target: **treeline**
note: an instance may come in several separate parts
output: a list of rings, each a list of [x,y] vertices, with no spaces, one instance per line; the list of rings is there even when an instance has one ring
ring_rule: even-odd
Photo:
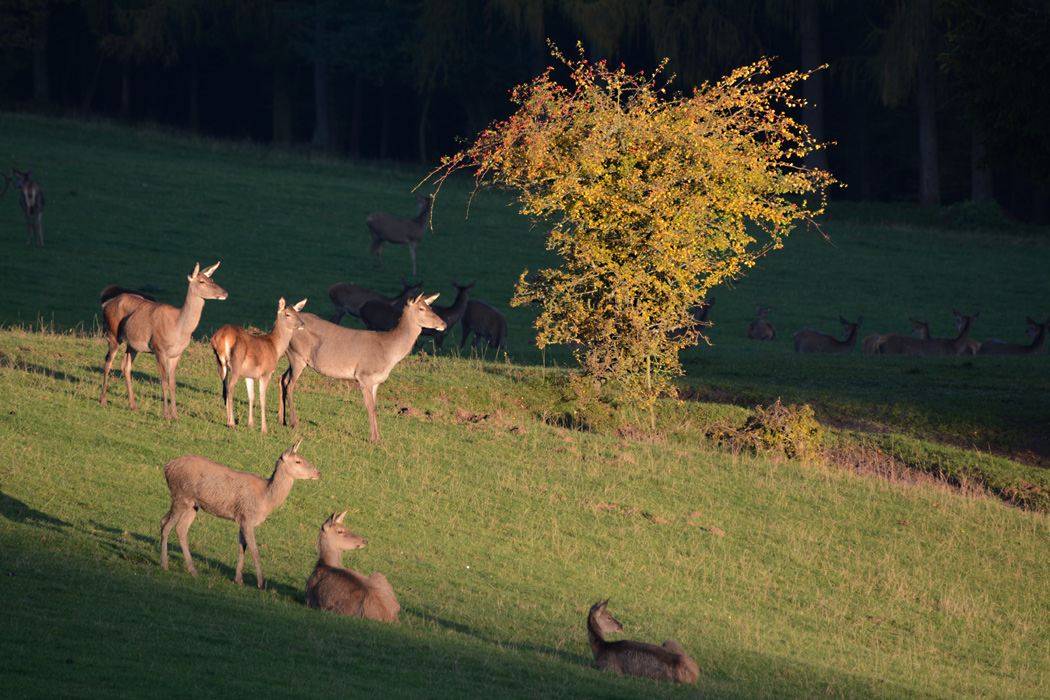
[[[1050,68],[1050,0],[752,0],[184,0],[0,0],[0,97],[5,108],[88,115],[174,127],[209,136],[312,148],[337,156],[409,160],[431,164],[511,109],[508,90],[539,75],[551,64],[548,39],[571,55],[579,41],[589,58],[623,62],[629,71],[653,71],[664,57],[675,88],[684,92],[764,56],[775,56],[778,70],[826,68],[803,85],[813,108],[801,117],[813,134],[836,145],[813,156],[847,186],[838,198],[946,203],[997,201],[1008,213],[1031,220],[1046,220],[1050,159],[1050,95],[1037,87]]]

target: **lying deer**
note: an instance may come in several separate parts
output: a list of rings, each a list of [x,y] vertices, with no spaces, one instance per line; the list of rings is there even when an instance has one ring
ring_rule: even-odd
[[[406,305],[397,326],[392,331],[382,332],[351,329],[333,324],[309,313],[300,314],[305,328],[294,333],[287,350],[290,366],[281,379],[281,402],[278,415],[280,421],[293,428],[298,426],[294,405],[294,388],[306,365],[331,378],[357,381],[362,392],[370,426],[370,438],[373,443],[381,443],[377,417],[377,389],[388,377],[393,368],[412,350],[422,328],[444,328],[444,322],[429,306],[439,296],[435,294],[427,299],[420,294]]]
[[[692,307],[689,311],[692,318],[691,322],[668,333],[669,338],[675,339],[687,334],[695,335],[698,341],[704,336],[705,328],[709,325],[708,318],[711,308],[715,304],[713,299],[709,302],[703,302],[696,306]]]
[[[457,290],[457,294],[451,306],[446,307],[432,306],[433,310],[446,322],[444,330],[428,329],[423,329],[422,334],[431,336],[436,349],[440,350],[443,344],[444,339],[450,332],[453,326],[461,321],[465,314],[470,290],[475,286],[476,280],[465,286],[459,286],[453,278],[450,283]]]
[[[875,354],[879,352],[878,347],[879,343],[884,342],[895,342],[895,337],[907,337],[894,334],[872,334],[865,337],[862,342],[863,348],[865,354]],[[930,337],[928,321],[918,321],[913,318],[908,319],[913,325],[913,335],[921,339],[926,339]]]
[[[605,640],[605,633],[622,631],[622,624],[611,616],[606,609],[609,600],[592,604],[587,619],[588,640],[598,669],[622,674],[693,684],[698,682],[699,670],[695,661],[689,657],[681,646],[673,640],[664,641],[662,646],[644,642],[625,640],[609,642]]]
[[[249,405],[248,426],[254,429],[254,389],[253,380],[258,380],[260,391],[261,432],[268,432],[266,417],[266,398],[269,382],[280,358],[285,352],[294,332],[305,327],[299,314],[307,300],[303,300],[293,306],[286,306],[283,296],[278,303],[277,317],[271,332],[265,335],[252,335],[237,325],[223,325],[211,338],[211,345],[217,361],[219,377],[223,385],[223,398],[229,428],[235,427],[233,396],[238,379],[243,376],[246,384]]]
[[[336,309],[335,314],[330,318],[330,322],[338,324],[344,314],[360,317],[360,310],[364,303],[371,300],[379,300],[402,307],[408,299],[418,294],[422,286],[422,282],[407,285],[403,276],[401,282],[403,289],[400,295],[393,297],[388,297],[378,292],[347,283],[337,283],[329,286],[329,296]]]
[[[1035,320],[1030,316],[1026,316],[1026,320],[1029,325],[1026,334],[1033,339],[1031,343],[1026,345],[1011,343],[993,339],[987,340],[980,344],[977,354],[986,355],[1015,355],[1036,354],[1041,350],[1044,344],[1046,335],[1050,326],[1050,316],[1046,321],[1041,323]]]
[[[856,345],[858,330],[863,320],[862,315],[854,324],[840,315],[839,319],[844,328],[843,340],[839,340],[833,336],[819,332],[809,328],[805,328],[795,333],[793,338],[795,353],[804,353],[850,354]]]
[[[192,334],[199,322],[206,298],[225,300],[229,295],[210,278],[219,265],[219,262],[201,272],[198,263],[188,279],[189,283],[184,304],[179,308],[149,300],[140,294],[124,293],[103,302],[104,328],[108,349],[105,361],[102,392],[100,403],[106,406],[108,381],[115,354],[122,343],[127,345],[121,366],[127,386],[130,408],[137,411],[132,385],[131,367],[138,352],[152,352],[156,357],[163,394],[162,414],[165,418],[178,419],[175,395],[176,379],[176,366],[181,355],[191,341]]]
[[[776,340],[776,331],[774,325],[767,320],[767,314],[771,308],[758,303],[756,318],[749,323],[746,329],[746,338],[760,340]]]
[[[342,551],[364,548],[368,540],[348,530],[342,524],[347,511],[337,515],[333,514],[322,526],[318,538],[319,559],[307,581],[305,591],[306,604],[311,608],[331,611],[344,615],[378,620],[388,622],[399,622],[398,615],[400,607],[391,586],[383,574],[377,573],[367,576],[342,567]]]
[[[175,527],[187,569],[193,576],[197,576],[188,545],[188,531],[199,509],[236,523],[239,527],[239,548],[234,581],[242,585],[245,548],[250,552],[256,571],[258,588],[264,588],[264,581],[253,529],[265,521],[269,514],[286,500],[296,479],[316,480],[321,476],[317,469],[304,460],[298,452],[302,438],[280,455],[269,480],[252,473],[237,471],[198,455],[187,455],[168,462],[164,470],[172,501],[169,511],[161,520],[161,568],[168,569],[168,539],[171,528]]]
[[[371,252],[373,270],[376,256],[378,256],[381,268],[385,271],[382,256],[383,243],[408,244],[412,263],[412,274],[416,277],[416,246],[421,240],[426,230],[433,197],[416,195],[419,214],[414,217],[399,217],[383,212],[373,213],[368,216],[366,221],[372,237]]]
[[[486,303],[476,300],[468,300],[462,320],[462,335],[460,349],[462,350],[466,344],[468,337],[473,332],[472,348],[476,349],[479,337],[487,339],[488,347],[498,350],[504,349],[507,335],[507,324],[505,316],[499,311]]]
[[[39,183],[31,180],[32,170],[23,173],[12,168],[12,174],[15,187],[20,191],[20,204],[26,218],[27,232],[26,245],[30,245],[35,233],[38,246],[44,246],[42,227],[42,218],[45,202],[44,194]]]
[[[973,320],[978,316],[978,311],[970,316],[966,316],[953,309],[953,313],[956,317],[955,329],[960,332],[955,339],[925,337],[913,338],[894,334],[883,336],[876,345],[876,352],[880,354],[960,355],[970,353],[972,349],[972,344],[969,335]],[[928,336],[928,324],[924,324]]]

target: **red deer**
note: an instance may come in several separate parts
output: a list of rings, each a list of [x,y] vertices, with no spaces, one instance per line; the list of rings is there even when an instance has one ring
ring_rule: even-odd
[[[355,380],[360,386],[369,420],[370,438],[373,443],[381,443],[377,417],[377,389],[388,377],[393,368],[411,351],[423,327],[444,328],[444,321],[431,310],[430,305],[438,295],[427,298],[419,295],[405,306],[398,325],[392,331],[382,332],[351,329],[333,324],[309,313],[300,314],[306,327],[294,334],[287,350],[290,366],[281,379],[281,402],[278,415],[280,421],[293,428],[298,426],[294,405],[294,388],[306,365],[326,376],[336,379]]]
[[[1029,325],[1026,334],[1032,338],[1032,342],[1026,345],[1011,343],[993,339],[987,340],[980,344],[977,354],[986,355],[1015,355],[1036,354],[1042,349],[1050,323],[1050,316],[1046,321],[1041,323],[1035,320],[1031,316],[1027,316],[1026,320]]]
[[[322,526],[318,538],[318,548],[319,558],[306,584],[305,593],[306,604],[311,608],[331,611],[344,615],[378,620],[388,622],[399,622],[398,615],[400,607],[391,586],[383,574],[377,573],[367,576],[342,567],[342,551],[364,548],[368,540],[350,531],[342,524],[346,515],[345,511],[338,515],[333,514]]]
[[[767,314],[771,308],[758,303],[756,318],[749,323],[746,330],[746,338],[760,340],[776,340],[776,331],[774,325],[767,320]]]
[[[483,302],[476,300],[469,300],[462,320],[462,335],[460,349],[462,350],[466,344],[469,335],[473,332],[472,348],[477,349],[478,338],[485,338],[488,342],[488,347],[498,350],[504,349],[507,335],[507,324],[505,316],[495,308]]]
[[[38,246],[44,246],[44,241],[42,227],[42,216],[45,204],[45,198],[40,184],[31,180],[32,170],[23,173],[12,168],[12,173],[15,187],[20,191],[20,204],[26,218],[27,232],[26,245],[31,245],[35,233]]]
[[[229,427],[235,427],[233,396],[238,378],[243,377],[246,384],[249,405],[248,426],[254,429],[254,389],[253,380],[258,380],[260,391],[261,432],[268,432],[266,416],[266,399],[269,382],[280,358],[285,352],[294,332],[305,327],[299,315],[306,302],[306,298],[293,306],[286,306],[283,296],[278,303],[277,317],[272,330],[269,334],[256,336],[235,325],[224,325],[211,337],[211,345],[217,361],[219,377],[223,385],[223,398]]]
[[[111,284],[102,290],[100,294],[100,303],[104,304],[111,299],[122,294],[131,294],[139,296],[149,301],[156,301],[154,297],[146,293],[121,286],[115,284]]]
[[[622,631],[622,625],[607,612],[608,599],[592,604],[587,619],[587,629],[589,642],[597,669],[658,680],[667,680],[681,683],[696,684],[699,678],[699,670],[696,663],[677,642],[670,640],[664,641],[662,646],[632,640],[606,641],[605,633]]]
[[[299,440],[281,454],[269,480],[252,473],[237,471],[198,455],[187,455],[168,462],[164,470],[172,501],[171,507],[161,521],[161,568],[168,569],[168,539],[171,528],[175,527],[187,569],[193,576],[197,575],[188,546],[188,531],[198,511],[202,510],[218,517],[233,521],[239,526],[239,549],[234,581],[243,584],[243,568],[245,548],[250,552],[256,571],[258,588],[264,588],[264,582],[254,530],[265,521],[269,514],[286,500],[296,479],[316,480],[321,476],[317,469],[304,460],[298,451],[303,439]]]
[[[401,281],[403,289],[402,293],[396,297],[388,297],[378,292],[347,283],[337,283],[329,286],[329,296],[336,309],[335,314],[329,319],[331,323],[338,324],[344,314],[360,317],[360,310],[364,303],[371,300],[380,300],[394,305],[401,306],[410,298],[418,294],[423,282],[408,285],[402,276]]]
[[[212,280],[211,276],[220,263],[202,271],[197,264],[188,279],[189,284],[183,306],[179,308],[149,300],[138,294],[121,294],[103,303],[105,337],[108,344],[100,403],[106,406],[108,381],[115,354],[122,343],[128,344],[121,365],[127,387],[130,407],[137,411],[132,385],[131,367],[138,352],[152,352],[156,357],[163,394],[162,414],[165,418],[178,419],[175,395],[176,379],[176,366],[181,355],[192,339],[192,334],[199,322],[206,298],[225,300],[229,294]]]
[[[978,312],[966,317],[953,308],[953,313],[956,317],[955,329],[960,332],[955,339],[937,338],[913,338],[894,334],[883,336],[876,345],[876,353],[881,354],[959,355],[971,353],[971,341],[969,335],[973,320],[978,316]]]
[[[858,331],[863,319],[862,315],[854,324],[840,315],[839,319],[844,328],[843,336],[844,340],[840,341],[832,336],[807,328],[802,329],[794,334],[794,348],[796,353],[812,353],[845,354],[851,353],[856,345]]]
[[[433,310],[445,321],[445,328],[439,331],[435,329],[423,329],[422,334],[432,336],[436,350],[442,349],[444,338],[448,335],[455,324],[459,323],[465,314],[470,290],[475,286],[476,280],[465,286],[459,286],[454,279],[450,282],[457,290],[457,294],[451,306],[446,307],[432,306]]]
[[[380,212],[370,214],[367,218],[367,225],[372,235],[371,253],[373,270],[376,256],[378,256],[381,268],[385,271],[382,256],[383,243],[408,244],[412,263],[412,274],[416,277],[416,246],[421,240],[426,230],[433,197],[416,195],[419,214],[414,217],[399,217]]]
[[[894,342],[895,334],[872,334],[865,337],[862,342],[863,348],[865,354],[874,354],[878,353],[878,344],[885,338],[889,342]],[[930,338],[928,321],[918,321],[913,318],[908,319],[913,325],[913,334],[922,339]]]
[[[704,337],[705,328],[709,325],[708,318],[711,308],[715,303],[713,299],[709,302],[704,302],[690,309],[690,314],[693,320],[688,324],[674,330],[668,334],[670,338],[675,339],[687,334],[695,334],[698,340]]]

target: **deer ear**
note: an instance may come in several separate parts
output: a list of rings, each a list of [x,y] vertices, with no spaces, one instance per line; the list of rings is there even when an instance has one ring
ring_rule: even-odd
[[[221,262],[217,262],[212,266],[204,270],[203,274],[208,277],[211,277],[213,273],[219,266]]]
[[[192,281],[198,274],[200,269],[199,264],[198,262],[195,266],[194,270],[188,278],[189,281]]]
[[[440,295],[440,293],[438,293],[428,298],[424,299],[425,302],[428,306],[432,304]]]
[[[334,514],[333,518],[335,523],[342,524],[345,517],[348,511],[344,510],[343,512],[336,516]]]
[[[299,448],[303,442],[303,438],[299,438],[293,446],[289,449],[288,453],[298,453]]]
[[[305,305],[307,301],[307,299],[305,298],[299,302],[292,307],[298,312],[302,310],[302,309]]]
[[[283,297],[279,298],[278,307],[278,312],[282,311],[286,306],[286,304],[285,300]]]

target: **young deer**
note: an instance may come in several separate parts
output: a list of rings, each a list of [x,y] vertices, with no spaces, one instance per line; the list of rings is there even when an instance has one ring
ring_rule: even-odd
[[[475,286],[476,280],[465,286],[459,286],[453,278],[450,283],[457,289],[457,294],[451,306],[445,307],[434,306],[433,309],[446,323],[444,330],[428,329],[423,329],[422,334],[431,336],[436,349],[440,350],[443,344],[444,338],[448,335],[455,324],[459,323],[465,314],[470,290]]]
[[[168,569],[167,543],[170,531],[175,526],[187,569],[193,576],[197,575],[188,546],[188,531],[199,509],[236,523],[239,527],[239,549],[234,581],[242,585],[245,548],[250,552],[256,571],[258,588],[264,588],[264,581],[253,529],[265,521],[269,514],[286,500],[296,479],[316,480],[321,476],[317,469],[304,460],[298,452],[302,438],[281,454],[269,480],[252,473],[238,471],[197,455],[187,455],[168,462],[164,470],[172,501],[169,511],[161,520],[161,568]]]
[[[326,376],[336,379],[355,380],[360,386],[369,420],[370,438],[373,443],[381,443],[377,417],[377,389],[388,377],[393,368],[411,351],[423,327],[444,328],[444,321],[429,307],[438,295],[427,298],[419,295],[405,306],[396,329],[385,332],[355,330],[333,324],[307,312],[301,315],[305,328],[294,333],[287,350],[290,366],[281,379],[281,400],[278,415],[280,421],[294,428],[298,426],[294,405],[294,388],[306,365]]]
[[[462,335],[460,349],[462,350],[466,344],[469,335],[473,332],[472,348],[476,349],[479,337],[487,339],[489,347],[499,350],[504,349],[507,335],[507,324],[505,316],[495,308],[483,302],[476,300],[468,300],[462,320]]]
[[[367,544],[367,539],[360,537],[343,526],[345,511],[338,515],[333,514],[322,526],[318,538],[319,559],[307,581],[305,591],[306,604],[311,608],[332,611],[343,615],[373,619],[388,622],[399,622],[398,615],[400,607],[391,586],[383,574],[377,572],[368,577],[342,566],[342,551],[364,548]]]
[[[211,337],[211,345],[217,361],[219,377],[223,385],[223,398],[229,428],[235,427],[233,396],[238,378],[243,377],[246,384],[249,406],[248,427],[254,429],[254,389],[253,380],[258,380],[260,391],[261,432],[268,432],[266,416],[266,398],[269,382],[280,358],[285,352],[294,332],[305,327],[299,314],[307,300],[303,300],[293,306],[286,306],[283,296],[278,303],[277,317],[272,330],[269,334],[258,336],[250,334],[241,327],[234,325],[224,325]]]
[[[416,246],[421,240],[426,230],[433,197],[416,195],[419,214],[415,217],[398,217],[384,212],[372,213],[367,218],[367,225],[372,235],[371,253],[373,270],[376,255],[378,256],[381,268],[385,271],[382,256],[383,243],[408,244],[412,263],[412,274],[416,277]]]
[[[767,320],[767,314],[771,308],[758,303],[756,318],[749,323],[746,329],[746,338],[760,340],[776,340],[776,331],[774,325]]]
[[[108,344],[100,403],[106,406],[108,379],[115,354],[122,343],[128,344],[121,365],[126,384],[131,410],[137,410],[132,386],[131,367],[138,352],[152,352],[156,357],[163,394],[163,418],[178,419],[175,395],[176,379],[176,366],[181,355],[191,341],[192,334],[199,322],[205,299],[226,299],[229,294],[212,280],[211,276],[220,263],[201,271],[198,265],[188,277],[189,283],[184,304],[179,308],[149,300],[138,294],[123,293],[103,303],[105,337]]]
[[[12,173],[15,187],[20,191],[20,204],[26,218],[27,232],[26,245],[30,245],[35,232],[38,247],[44,245],[42,226],[42,218],[45,202],[44,194],[39,183],[31,180],[32,170],[23,173],[12,168]]]
[[[1036,354],[1042,349],[1050,323],[1050,317],[1044,322],[1038,322],[1030,316],[1026,316],[1026,320],[1029,326],[1026,332],[1033,341],[1027,345],[1006,342],[993,339],[987,340],[980,344],[977,354],[988,355],[1013,355]]]
[[[844,328],[843,340],[839,340],[829,335],[807,328],[802,329],[794,334],[794,348],[796,353],[812,353],[845,354],[851,353],[856,345],[858,331],[863,319],[862,315],[854,324],[840,315],[839,319]]]
[[[695,661],[689,657],[681,646],[673,640],[664,641],[662,646],[644,642],[625,640],[609,642],[605,640],[605,633],[622,631],[622,624],[610,615],[606,608],[609,600],[593,603],[587,618],[588,639],[598,669],[622,674],[639,676],[657,680],[667,680],[682,683],[697,684],[700,672]]]
[[[329,296],[336,309],[335,314],[329,319],[331,323],[338,324],[344,314],[360,317],[360,309],[367,302],[371,300],[380,300],[400,307],[410,298],[418,294],[422,286],[422,282],[409,285],[402,276],[401,281],[403,289],[400,295],[393,297],[388,297],[378,292],[344,282],[332,284],[329,288]]]

